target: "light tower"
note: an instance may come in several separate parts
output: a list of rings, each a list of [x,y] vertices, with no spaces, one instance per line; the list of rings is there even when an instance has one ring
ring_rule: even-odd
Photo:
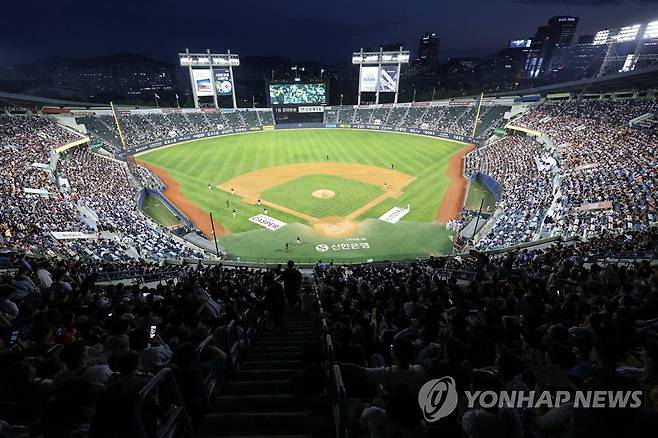
[[[364,92],[375,92],[376,98],[376,103],[379,103],[379,96],[380,92],[395,92],[394,102],[397,103],[398,99],[399,81],[400,76],[401,64],[409,63],[410,53],[401,46],[398,51],[385,51],[380,47],[379,52],[364,52],[362,47],[359,52],[354,52],[352,56],[352,63],[359,66],[359,82],[357,103],[360,105],[361,101],[361,94]]]
[[[230,93],[232,96],[233,108],[237,108],[234,82],[233,77],[233,68],[240,65],[238,54],[231,54],[230,49],[224,54],[212,54],[209,49],[204,53],[190,53],[188,48],[184,53],[179,53],[180,66],[188,67],[193,94],[195,107],[199,109],[199,97],[209,96],[213,97],[214,106],[218,108],[217,94],[228,94],[217,89],[216,84],[216,76],[223,74],[227,67],[228,77],[226,81],[230,86]]]

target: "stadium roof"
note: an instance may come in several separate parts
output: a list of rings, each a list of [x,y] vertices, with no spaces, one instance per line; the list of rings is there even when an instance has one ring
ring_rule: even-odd
[[[110,104],[97,103],[74,101],[42,97],[15,93],[3,92],[0,91],[0,100],[6,100],[12,102],[17,102],[25,104],[31,104],[35,106],[75,107],[92,108],[109,108]],[[115,104],[115,107],[127,108],[153,108],[153,106],[147,105]]]
[[[658,88],[658,66],[652,66],[627,72],[619,73],[598,77],[560,83],[521,90],[517,90],[488,94],[486,96],[497,97],[507,96],[544,95],[553,93],[568,92],[577,92],[600,93],[650,89],[653,88]]]
[[[0,92],[0,99],[18,102],[38,104],[42,104],[60,106],[82,106],[87,107],[94,106],[98,107],[103,106],[110,106],[108,105],[96,104],[85,102],[71,101],[58,99],[54,99],[28,95],[4,92]]]

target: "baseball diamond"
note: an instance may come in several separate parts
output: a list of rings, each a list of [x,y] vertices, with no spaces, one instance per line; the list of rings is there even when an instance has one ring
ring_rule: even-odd
[[[139,154],[137,160],[156,173],[168,185],[164,194],[194,222],[209,238],[212,234],[208,213],[212,212],[220,243],[226,252],[243,260],[266,261],[278,259],[286,252],[285,243],[294,243],[299,236],[301,245],[288,245],[287,251],[298,260],[314,261],[322,257],[346,261],[408,258],[449,251],[452,244],[444,223],[457,217],[463,203],[466,183],[462,174],[462,156],[471,149],[463,143],[415,135],[370,131],[319,129],[303,129],[242,134],[193,141]],[[401,222],[391,224],[377,219],[392,208],[408,206],[410,210]],[[263,213],[287,224],[274,231],[266,229],[248,218]]]

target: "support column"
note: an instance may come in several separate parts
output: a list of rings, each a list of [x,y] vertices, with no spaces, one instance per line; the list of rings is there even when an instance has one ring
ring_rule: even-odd
[[[236,97],[235,89],[236,89],[234,80],[230,53],[231,53],[230,50],[227,50],[229,67],[229,76],[232,87],[232,96],[233,108],[235,109],[237,108]]]
[[[380,47],[379,55],[378,60],[378,66],[375,87],[376,85],[376,99],[375,103],[378,104],[379,102],[379,91],[380,77],[382,65],[382,57],[383,47]]]
[[[394,98],[394,103],[398,103],[399,87],[400,80],[401,76],[401,65],[400,56],[402,56],[398,54],[397,74],[396,83],[396,88]],[[400,52],[404,51],[403,50],[403,46],[400,46]]]
[[[360,51],[359,75],[358,82],[358,88],[357,105],[360,106],[361,102],[361,93],[362,93],[361,89],[362,75],[363,55],[363,48],[361,48]]]
[[[211,53],[209,49],[207,49],[208,59],[209,57],[210,63],[209,69],[210,73],[211,83],[211,87],[213,91],[213,100],[215,108],[219,108],[218,105],[217,92],[215,82],[214,72],[213,70]]]
[[[192,88],[194,104],[195,108],[199,109],[199,102],[197,93],[196,89],[196,85],[193,74],[193,70],[191,65],[188,65],[188,69]],[[189,59],[189,49],[186,49],[186,53]]]

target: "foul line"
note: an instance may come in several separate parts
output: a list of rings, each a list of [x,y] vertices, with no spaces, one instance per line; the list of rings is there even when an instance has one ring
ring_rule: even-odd
[[[342,218],[348,220],[353,220],[362,214],[373,208],[388,198],[398,198],[403,194],[402,189],[418,178],[414,177],[398,188],[389,190],[368,202]],[[263,199],[261,199],[261,204],[268,207],[287,213],[293,216],[301,218],[311,223],[322,222],[322,219],[310,215]],[[252,203],[253,199],[253,195],[241,195],[239,192],[235,192],[235,195],[240,196],[241,200],[246,203]],[[230,193],[230,191],[225,189],[220,186],[216,186],[221,190]]]

